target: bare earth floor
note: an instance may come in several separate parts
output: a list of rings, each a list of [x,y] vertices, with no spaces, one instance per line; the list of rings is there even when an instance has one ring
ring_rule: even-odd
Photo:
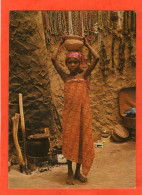
[[[136,146],[135,148],[136,143],[132,141],[122,143],[115,143],[111,142],[111,143],[105,145],[104,148],[99,148],[95,149],[96,151],[96,155],[91,169],[88,175],[88,179],[87,183],[81,183],[75,179],[75,185],[71,186],[66,184],[67,172],[67,165],[62,165],[51,168],[51,171],[48,171],[40,173],[34,173],[30,175],[27,175],[19,172],[18,166],[12,166],[11,170],[8,177],[8,187],[11,188],[136,188],[136,157],[135,159],[136,152]],[[75,169],[75,164],[73,164],[73,165]]]

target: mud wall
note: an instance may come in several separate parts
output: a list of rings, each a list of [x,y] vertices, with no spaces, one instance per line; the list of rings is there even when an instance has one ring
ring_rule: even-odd
[[[9,38],[9,139],[10,151],[13,145],[12,132],[12,122],[11,117],[20,112],[19,107],[18,94],[22,93],[23,97],[24,115],[25,119],[26,133],[27,136],[31,134],[43,132],[45,127],[50,129],[50,134],[54,136],[54,145],[60,144],[61,138],[61,126],[59,117],[55,106],[52,100],[51,93],[51,89],[49,76],[48,65],[47,53],[46,49],[44,32],[43,30],[42,15],[40,11],[10,11]],[[22,141],[22,135],[20,126],[19,122],[19,133],[18,135],[19,141]]]

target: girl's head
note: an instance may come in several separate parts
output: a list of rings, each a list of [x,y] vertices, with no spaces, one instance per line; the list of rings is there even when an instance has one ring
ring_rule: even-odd
[[[84,71],[81,69],[82,61],[82,54],[78,52],[69,52],[66,56],[66,60],[65,61],[68,68],[71,73],[74,73],[80,72]]]

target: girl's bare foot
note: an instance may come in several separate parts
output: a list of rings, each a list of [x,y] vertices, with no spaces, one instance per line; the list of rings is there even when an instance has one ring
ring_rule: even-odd
[[[74,184],[74,179],[72,167],[72,161],[67,160],[68,166],[68,176],[66,182],[68,185],[74,185],[75,183]]]
[[[75,179],[79,180],[81,182],[87,182],[87,178],[83,176],[82,175],[79,171],[78,173],[75,173]]]
[[[68,185],[74,185],[75,183],[74,182],[74,178],[73,174],[68,174],[68,176],[66,182]]]

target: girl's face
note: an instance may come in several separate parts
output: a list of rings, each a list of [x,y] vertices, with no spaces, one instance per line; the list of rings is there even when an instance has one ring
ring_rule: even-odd
[[[66,63],[68,68],[71,74],[72,73],[77,73],[79,71],[80,67],[80,63],[76,58],[70,57],[67,61]]]

